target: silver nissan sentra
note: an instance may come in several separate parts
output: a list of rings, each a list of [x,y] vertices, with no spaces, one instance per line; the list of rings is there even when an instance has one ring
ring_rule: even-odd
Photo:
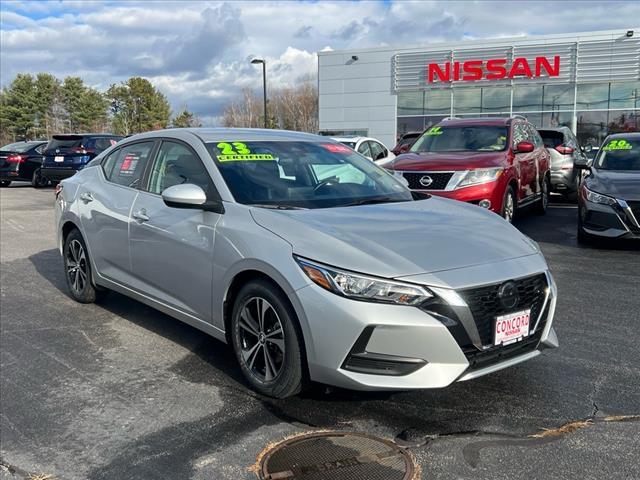
[[[403,182],[347,147],[326,138],[294,132],[242,129],[174,129],[146,133],[127,138],[95,158],[88,166],[60,184],[56,192],[56,215],[58,239],[70,295],[80,303],[94,302],[109,289],[130,296],[232,345],[246,380],[260,393],[281,398],[298,393],[310,380],[358,390],[437,388],[492,373],[534,357],[543,349],[559,346],[552,324],[557,289],[537,244],[496,215],[474,205],[411,192]]]

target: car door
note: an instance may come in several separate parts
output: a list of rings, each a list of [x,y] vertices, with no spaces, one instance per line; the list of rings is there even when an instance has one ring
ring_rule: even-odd
[[[527,124],[527,127],[531,140],[535,147],[534,154],[534,166],[532,188],[535,194],[541,194],[542,190],[542,183],[550,168],[550,155],[544,144],[544,143],[536,128],[531,124]]]
[[[83,231],[95,268],[100,275],[108,279],[124,285],[130,285],[132,281],[129,248],[129,228],[131,208],[138,193],[138,187],[147,164],[154,151],[155,141],[142,141],[125,145],[113,152],[101,162],[100,168],[91,169],[93,175],[79,186],[78,194],[79,213]]]
[[[209,198],[216,198],[217,194],[213,183],[200,158],[190,146],[176,140],[163,140],[147,176],[145,188],[138,195],[133,205],[129,241],[134,282],[134,288],[185,313],[209,322],[212,316],[211,299],[213,284],[213,255],[215,227],[221,215],[217,213],[198,209],[181,209],[167,206],[161,196],[162,191],[173,185],[191,183],[202,187]]]
[[[26,161],[24,165],[24,171],[20,173],[22,173],[23,178],[30,180],[33,176],[34,172],[40,168],[42,164],[43,158],[43,152],[46,144],[42,144],[28,151],[28,155]]]
[[[536,192],[535,183],[535,166],[536,148],[531,152],[517,152],[515,149],[520,142],[530,142],[535,145],[526,124],[522,122],[516,122],[513,127],[513,147],[515,152],[515,160],[519,174],[519,186],[518,199],[520,202],[530,200]]]

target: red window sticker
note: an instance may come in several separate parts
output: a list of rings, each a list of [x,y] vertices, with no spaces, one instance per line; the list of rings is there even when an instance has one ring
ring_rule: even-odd
[[[116,140],[110,139],[109,142],[110,140],[110,145],[112,146],[116,144],[117,142]]]
[[[122,164],[120,168],[121,171],[127,171],[131,169],[131,166],[134,159],[133,155],[127,155],[124,159]]]
[[[349,147],[339,144],[321,144],[322,147],[331,152],[336,153],[352,153],[352,151]]]

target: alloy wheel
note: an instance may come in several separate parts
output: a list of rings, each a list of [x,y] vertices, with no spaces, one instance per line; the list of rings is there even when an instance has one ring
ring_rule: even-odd
[[[279,375],[283,368],[285,356],[285,345],[284,330],[278,314],[270,303],[262,297],[252,297],[246,301],[240,312],[240,317],[238,322],[239,336],[242,357],[247,368],[253,376],[262,382],[271,382]]]
[[[84,290],[87,282],[88,275],[86,254],[83,246],[78,240],[74,239],[69,243],[66,255],[66,267],[70,285],[77,294],[81,294]]]
[[[512,223],[513,219],[514,211],[514,204],[513,197],[511,194],[507,194],[505,201],[504,214],[504,218],[510,223]]]
[[[545,179],[542,184],[542,205],[544,210],[546,210],[548,206],[549,200],[549,183],[547,179]]]

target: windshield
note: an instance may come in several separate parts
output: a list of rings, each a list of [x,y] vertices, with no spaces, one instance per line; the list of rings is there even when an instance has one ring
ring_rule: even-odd
[[[17,142],[3,146],[0,150],[5,151],[17,152],[20,153],[25,152],[33,147],[42,143],[43,142]]]
[[[502,151],[506,149],[508,132],[507,127],[497,126],[434,126],[423,134],[414,144],[409,151],[416,153],[429,152],[444,152],[467,151],[481,152],[482,151]]]
[[[597,169],[614,170],[627,170],[640,171],[640,139],[629,140],[621,139],[612,139],[605,144],[599,151],[597,156],[594,161],[594,165]]]
[[[287,141],[260,141],[240,143],[230,138],[229,142],[208,143],[207,146],[233,196],[239,203],[286,208],[323,208],[371,203],[411,201],[413,197],[407,188],[386,171],[342,144]]]

